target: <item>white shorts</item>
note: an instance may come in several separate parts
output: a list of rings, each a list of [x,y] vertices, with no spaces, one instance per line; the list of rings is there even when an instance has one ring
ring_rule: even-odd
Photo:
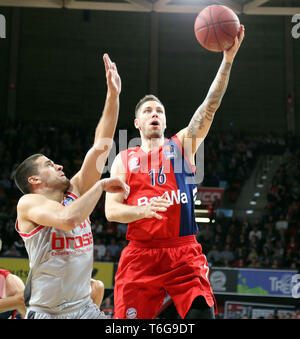
[[[89,303],[75,311],[70,312],[56,313],[50,313],[38,311],[34,310],[29,307],[26,312],[25,319],[107,319],[107,318],[103,312],[91,301]]]

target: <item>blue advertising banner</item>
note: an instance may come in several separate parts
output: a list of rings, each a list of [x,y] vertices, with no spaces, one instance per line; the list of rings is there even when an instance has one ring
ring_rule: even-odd
[[[293,282],[292,277],[299,273],[295,270],[273,270],[251,269],[238,269],[238,278],[237,293],[246,295],[269,296],[292,297],[292,289],[295,283]]]

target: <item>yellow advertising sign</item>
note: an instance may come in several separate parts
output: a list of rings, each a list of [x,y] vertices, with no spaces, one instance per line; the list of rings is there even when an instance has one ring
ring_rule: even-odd
[[[0,268],[6,269],[7,270],[16,275],[23,280],[24,284],[25,283],[29,272],[29,263],[28,259],[12,258],[7,258],[1,257],[0,260]]]
[[[94,262],[93,269],[93,276],[92,274],[93,279],[100,280],[102,281],[106,289],[107,288],[113,288],[113,279],[114,267],[114,263],[108,262]]]

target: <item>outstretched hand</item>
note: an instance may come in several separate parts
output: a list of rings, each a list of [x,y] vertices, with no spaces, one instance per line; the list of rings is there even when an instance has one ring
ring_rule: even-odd
[[[224,51],[224,57],[226,60],[227,61],[232,62],[236,54],[239,49],[244,38],[245,33],[245,29],[244,25],[240,25],[240,29],[237,36],[235,38],[233,46],[227,50]]]
[[[104,54],[103,57],[104,64],[105,68],[107,83],[108,90],[110,94],[119,95],[121,91],[121,80],[117,70],[116,64],[110,60],[108,54]]]

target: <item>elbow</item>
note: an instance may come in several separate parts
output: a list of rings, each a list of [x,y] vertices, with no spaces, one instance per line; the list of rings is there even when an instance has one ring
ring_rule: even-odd
[[[105,210],[105,214],[106,218],[109,222],[113,222],[114,220],[113,213],[110,212],[112,211],[109,211]]]
[[[63,221],[64,227],[66,231],[70,231],[76,228],[76,226],[80,225],[80,221],[74,216],[66,216]]]

